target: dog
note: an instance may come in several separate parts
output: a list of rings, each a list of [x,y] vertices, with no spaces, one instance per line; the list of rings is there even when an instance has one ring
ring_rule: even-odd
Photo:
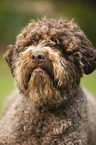
[[[15,76],[16,84],[18,89],[11,94],[7,103],[4,115],[0,123],[0,145],[96,145],[96,101],[93,96],[80,86],[80,81],[84,73],[88,75],[93,72],[96,68],[96,52],[93,48],[91,42],[87,38],[83,32],[73,21],[59,20],[43,18],[42,20],[35,21],[33,20],[25,27],[17,37],[15,45],[9,45],[7,50],[4,56],[14,78]]]

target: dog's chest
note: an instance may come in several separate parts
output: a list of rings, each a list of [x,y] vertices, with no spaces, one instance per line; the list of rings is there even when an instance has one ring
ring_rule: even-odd
[[[24,144],[28,143],[30,144],[32,143],[33,145],[40,144],[38,145],[43,144],[50,144],[48,143],[53,142],[53,144],[59,140],[60,136],[65,134],[67,129],[71,126],[71,121],[67,120],[65,120],[65,118],[62,112],[62,114],[59,113],[57,116],[57,113],[52,113],[44,111],[41,111],[39,114],[38,111],[33,113],[33,116],[30,117],[28,121],[28,118],[27,121],[23,127],[23,131],[22,138],[24,138],[25,142]]]

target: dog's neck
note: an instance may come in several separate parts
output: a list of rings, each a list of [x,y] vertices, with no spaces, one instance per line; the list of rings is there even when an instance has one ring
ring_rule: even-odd
[[[40,103],[37,104],[33,102],[31,102],[33,101],[29,99],[28,101],[26,97],[24,97],[25,99],[25,104],[26,102],[30,104],[30,109],[32,107],[33,109],[33,107],[37,110],[44,110],[48,111],[48,110],[52,112],[59,110],[61,108],[65,109],[62,107],[66,106],[66,102],[69,102],[69,100],[73,100],[76,99],[77,101],[78,97],[82,97],[78,95],[81,94],[80,92],[82,92],[83,95],[83,93],[82,88],[80,84],[76,87],[78,88],[75,88],[75,89],[71,91],[70,89],[69,93],[67,89],[67,91],[65,90],[62,91],[61,97],[62,99],[60,104],[58,105],[60,106],[55,106],[55,104],[54,104],[51,106],[47,103],[43,105],[39,104]]]

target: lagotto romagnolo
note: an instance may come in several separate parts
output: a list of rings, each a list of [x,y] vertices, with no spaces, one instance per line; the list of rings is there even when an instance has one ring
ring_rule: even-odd
[[[13,92],[9,97],[7,101],[5,106],[2,120],[0,122],[0,145],[96,145],[96,102],[92,95],[82,88],[80,84],[81,77],[85,74],[89,74],[96,69],[96,51],[92,47],[91,43],[77,25],[72,22],[74,21],[59,20],[43,18],[42,20],[35,21],[33,20],[25,27],[17,37],[15,45],[10,45],[4,56],[8,65],[11,70],[12,74],[15,78],[18,89]]]

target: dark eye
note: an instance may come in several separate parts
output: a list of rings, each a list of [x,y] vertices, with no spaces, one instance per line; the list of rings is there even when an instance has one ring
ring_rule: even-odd
[[[55,47],[58,49],[60,49],[60,46],[58,45]]]

